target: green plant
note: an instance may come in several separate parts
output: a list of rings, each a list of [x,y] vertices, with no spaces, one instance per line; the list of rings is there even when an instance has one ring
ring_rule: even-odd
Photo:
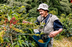
[[[24,46],[27,47],[31,47],[29,46],[33,47],[37,45],[33,39],[32,36],[33,35],[40,35],[38,34],[34,34],[33,29],[38,27],[34,24],[29,22],[24,22],[23,20],[25,20],[28,15],[24,15],[26,16],[25,19],[23,15],[22,17],[23,13],[27,12],[25,10],[25,6],[17,7],[14,6],[12,9],[10,6],[3,5],[5,6],[1,6],[2,8],[0,12],[1,12],[0,15],[1,15],[0,18],[1,18],[0,25],[0,45],[3,47],[15,47],[13,46],[17,47],[21,47],[19,46],[24,47]],[[4,12],[3,10],[4,8]],[[23,23],[21,22],[23,21]],[[34,45],[35,43],[36,45]],[[4,45],[3,46],[3,44],[4,44]]]

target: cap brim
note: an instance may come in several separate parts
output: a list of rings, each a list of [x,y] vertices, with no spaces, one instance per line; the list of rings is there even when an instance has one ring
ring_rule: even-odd
[[[43,8],[37,8],[37,11],[40,11],[38,10]],[[44,9],[42,10],[47,10],[49,13],[49,10],[48,9]]]

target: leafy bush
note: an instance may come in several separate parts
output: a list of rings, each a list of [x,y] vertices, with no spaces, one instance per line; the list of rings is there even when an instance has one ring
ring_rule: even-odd
[[[71,37],[72,37],[72,10],[71,12],[72,8],[72,3],[69,3],[68,0],[64,1],[66,0],[63,1],[57,0],[52,1],[54,0],[39,0],[41,1],[37,0],[10,0],[12,1],[8,0],[6,2],[2,2],[2,0],[0,1],[4,4],[0,4],[0,46],[5,47],[5,46],[14,47],[12,46],[19,47],[25,47],[23,46],[28,47],[37,47],[37,45],[35,41],[33,40],[32,35],[37,35],[35,34],[34,34],[33,30],[34,28],[38,28],[40,26],[36,26],[33,22],[37,19],[35,18],[40,15],[39,14],[37,11],[37,8],[39,4],[43,2],[49,5],[49,8],[50,12],[48,12],[58,16],[63,25],[63,31],[55,38],[58,39],[62,38],[62,36]]]
[[[25,10],[25,6],[17,7],[15,6],[11,8],[10,6],[5,5],[1,6],[2,8],[1,8],[1,11],[0,11],[1,13],[0,14],[1,15],[0,18],[1,18],[1,21],[0,21],[0,44],[2,47],[8,46],[8,47],[13,47],[14,45],[15,47],[20,47],[21,46],[21,47],[24,47],[25,46],[25,47],[30,47],[31,46],[31,47],[34,47],[38,45],[35,43],[35,41],[33,40],[32,35],[36,35],[36,34],[34,34],[33,29],[38,27],[35,24],[28,22],[22,20],[25,20],[27,17],[25,17],[25,16],[28,16],[26,15],[24,16],[23,14],[25,14],[26,10]],[[22,21],[24,22],[22,23]],[[23,15],[23,16],[22,15]],[[4,44],[4,45],[3,44]],[[36,45],[35,44],[36,44]]]

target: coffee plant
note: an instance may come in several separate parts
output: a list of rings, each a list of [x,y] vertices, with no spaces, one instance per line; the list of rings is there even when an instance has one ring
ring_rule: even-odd
[[[37,35],[39,34],[34,34],[33,29],[38,28],[38,26],[36,26],[36,24],[26,21],[26,18],[28,14],[23,17],[22,14],[25,13],[25,6],[17,7],[14,6],[12,9],[10,6],[4,5],[0,7],[3,7],[1,8],[0,9],[1,9],[0,12],[0,46],[5,47],[35,47],[37,45],[33,39],[32,37],[33,35]],[[36,45],[35,46],[35,44],[36,44]]]
[[[39,36],[39,34],[34,34],[33,29],[37,29],[39,26],[40,25],[36,25],[34,22],[36,19],[38,15],[39,17],[39,14],[37,10],[38,5],[41,3],[45,3],[49,5],[49,8],[50,12],[48,12],[54,14],[52,15],[56,15],[60,18],[59,19],[61,22],[63,26],[63,30],[60,34],[59,33],[55,39],[57,39],[62,38],[59,36],[72,37],[72,4],[70,0],[0,0],[0,3],[3,3],[1,4],[0,5],[0,46],[3,47],[38,47],[38,46],[34,40],[33,37],[33,35]]]

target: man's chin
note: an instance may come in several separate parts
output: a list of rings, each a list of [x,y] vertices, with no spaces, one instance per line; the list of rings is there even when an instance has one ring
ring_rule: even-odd
[[[43,15],[40,16],[45,17]]]

